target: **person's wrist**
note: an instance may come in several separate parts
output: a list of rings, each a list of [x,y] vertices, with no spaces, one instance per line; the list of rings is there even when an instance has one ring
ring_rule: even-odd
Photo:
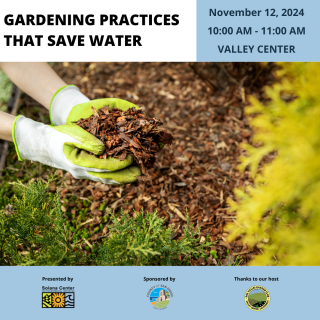
[[[68,85],[59,89],[54,95],[51,101],[49,111],[51,124],[56,126],[66,124],[66,120],[72,108],[76,105],[84,103],[90,101],[87,97],[80,92],[79,88],[73,85]]]

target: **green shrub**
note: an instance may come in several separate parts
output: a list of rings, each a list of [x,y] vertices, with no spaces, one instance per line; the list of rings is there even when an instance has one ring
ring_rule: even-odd
[[[121,212],[118,218],[114,213],[110,214],[113,224],[108,226],[111,236],[105,239],[102,244],[92,244],[92,251],[88,245],[84,249],[93,253],[88,255],[77,243],[77,235],[87,239],[92,238],[86,229],[76,230],[71,226],[69,221],[65,222],[61,208],[60,198],[58,192],[54,194],[48,192],[49,184],[53,181],[51,177],[47,183],[40,181],[33,181],[24,186],[21,182],[14,183],[15,194],[10,200],[13,205],[7,205],[5,209],[0,211],[0,265],[14,266],[18,265],[51,266],[82,265],[174,265],[189,264],[191,257],[197,258],[204,255],[204,250],[213,244],[206,241],[199,243],[199,229],[193,230],[193,225],[189,225],[189,218],[184,230],[184,236],[177,240],[170,240],[175,230],[164,227],[164,219],[158,217],[156,213],[137,214],[136,219],[132,218],[126,213]],[[98,232],[104,228],[102,224],[93,231]]]
[[[79,252],[74,252],[69,240],[70,236],[63,224],[63,220],[60,201],[58,193],[52,194],[47,191],[52,178],[46,184],[41,181],[31,182],[26,186],[21,183],[13,183],[18,194],[13,197],[13,205],[8,207],[4,210],[0,211],[0,265],[48,265],[52,266],[67,265],[75,265],[84,263],[84,256]]]
[[[247,114],[256,115],[250,121],[255,133],[252,141],[259,144],[255,146],[248,145],[243,146],[247,151],[248,156],[242,158],[241,170],[245,169],[249,164],[254,178],[254,186],[249,186],[242,190],[236,189],[236,201],[229,201],[231,206],[230,211],[237,211],[237,224],[229,225],[230,236],[229,241],[240,235],[244,235],[243,241],[250,246],[258,245],[263,253],[252,261],[252,265],[320,265],[320,204],[319,190],[320,184],[320,97],[319,93],[320,77],[320,63],[284,63],[281,72],[282,82],[266,89],[266,96],[269,100],[265,105],[255,99],[251,99],[251,106],[247,110]],[[272,151],[277,151],[277,157],[270,163],[264,165],[261,171],[257,173],[257,169],[261,159]]]
[[[196,257],[204,253],[205,248],[211,246],[212,242],[204,241],[200,244],[197,237],[200,233],[199,229],[193,230],[193,225],[189,225],[189,218],[187,213],[187,223],[185,226],[183,237],[177,240],[170,240],[174,232],[173,227],[167,228],[164,225],[164,219],[160,218],[156,213],[146,213],[142,212],[136,215],[136,218],[131,218],[128,213],[121,212],[118,217],[112,213],[111,217],[113,225],[108,226],[110,233],[110,237],[106,238],[100,250],[98,258],[98,263],[102,265],[122,266],[149,265],[155,265],[166,266],[186,264],[191,257]]]

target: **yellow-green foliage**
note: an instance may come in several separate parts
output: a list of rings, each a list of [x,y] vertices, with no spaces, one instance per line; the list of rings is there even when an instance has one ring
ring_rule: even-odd
[[[258,114],[250,121],[255,133],[252,141],[259,143],[260,147],[254,147],[250,145],[242,145],[247,151],[248,157],[242,157],[239,169],[244,170],[249,164],[255,187],[249,186],[243,190],[235,189],[236,201],[229,201],[231,211],[237,211],[237,224],[228,225],[228,229],[231,233],[229,239],[233,239],[244,233],[243,241],[252,246],[256,244],[260,247],[263,253],[255,258],[251,265],[320,265],[320,112],[320,63],[282,63],[280,74],[282,81],[272,87],[268,87],[265,91],[270,100],[265,106],[255,99],[251,99],[251,106],[246,109],[247,115]],[[264,165],[261,171],[257,173],[258,166],[263,156],[273,151],[277,151],[277,156],[270,164]],[[282,97],[291,97],[297,97],[286,103]]]

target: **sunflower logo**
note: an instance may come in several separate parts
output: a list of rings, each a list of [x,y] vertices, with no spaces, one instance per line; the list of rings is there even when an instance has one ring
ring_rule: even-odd
[[[65,294],[63,293],[53,293],[52,296],[52,307],[57,308],[63,308],[65,305]]]

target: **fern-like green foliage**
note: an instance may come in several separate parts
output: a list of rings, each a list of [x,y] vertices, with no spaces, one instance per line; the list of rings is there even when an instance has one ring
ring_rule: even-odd
[[[164,219],[160,218],[156,213],[146,213],[142,212],[137,214],[135,219],[131,217],[126,213],[122,212],[118,217],[111,212],[111,217],[113,224],[109,226],[110,232],[110,237],[106,238],[100,250],[97,262],[101,265],[124,266],[132,266],[157,265],[166,266],[186,264],[189,258],[203,254],[205,249],[213,244],[204,240],[200,245],[198,236],[200,233],[199,229],[193,230],[193,225],[189,225],[189,219],[187,214],[187,223],[184,230],[184,236],[180,239],[171,241],[171,237],[174,232],[173,228],[166,228],[164,225]]]
[[[48,187],[54,178],[50,178],[46,184],[40,180],[24,185],[20,182],[14,184],[16,195],[10,199],[13,204],[0,211],[0,265],[14,266],[21,265],[47,266],[86,265],[175,265],[187,264],[191,257],[198,258],[212,243],[207,241],[199,242],[199,229],[193,230],[193,226],[188,223],[184,230],[184,238],[177,240],[171,240],[174,229],[164,227],[164,220],[155,213],[141,213],[134,219],[127,213],[116,214],[110,213],[113,224],[108,226],[111,235],[103,243],[97,246],[96,254],[89,256],[72,238],[64,223],[60,200],[58,192],[54,194],[48,192]]]
[[[53,266],[82,264],[83,258],[79,252],[74,252],[69,240],[69,234],[64,227],[59,194],[50,194],[47,190],[52,178],[46,184],[41,181],[37,181],[31,182],[26,186],[21,183],[14,183],[17,194],[14,198],[12,207],[0,211],[0,265],[39,265],[48,265]]]
[[[229,240],[235,239],[239,235],[244,234],[243,241],[252,246],[257,244],[261,249],[263,253],[253,260],[252,265],[320,265],[320,144],[320,96],[319,92],[320,80],[320,63],[283,63],[279,75],[283,80],[272,87],[266,88],[265,92],[269,100],[265,105],[255,99],[251,99],[251,106],[245,111],[249,115],[255,115],[250,122],[255,131],[253,142],[258,143],[259,147],[248,145],[241,146],[247,151],[248,156],[241,159],[240,169],[244,170],[249,164],[254,181],[254,186],[249,186],[242,190],[235,190],[236,202],[229,200],[230,211],[237,211],[237,224],[230,224],[227,229],[231,232]],[[273,151],[277,152],[276,158],[269,164],[265,164],[260,172],[256,173],[258,166],[263,157]]]

